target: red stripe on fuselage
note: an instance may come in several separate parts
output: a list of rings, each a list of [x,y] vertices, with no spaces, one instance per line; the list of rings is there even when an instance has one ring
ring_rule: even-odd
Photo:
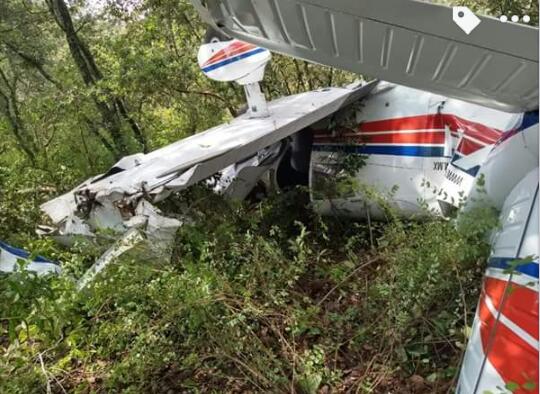
[[[502,136],[502,131],[449,114],[430,114],[426,115],[361,122],[355,130],[346,129],[333,136],[324,131],[315,131],[315,138],[317,143],[391,143],[399,144],[410,143],[421,143],[444,144],[444,133],[445,127],[449,128],[454,136],[458,135],[457,130],[478,141],[473,141],[464,137],[456,150],[463,155],[468,155],[475,152],[487,145],[493,144]]]
[[[484,291],[491,299],[496,309],[499,310],[506,290],[506,295],[503,307],[502,314],[525,331],[531,336],[537,340],[539,339],[538,298],[538,293],[531,288],[514,283],[490,277],[486,277],[484,283]]]
[[[394,131],[405,130],[424,130],[443,129],[447,126],[453,131],[462,130],[466,134],[488,144],[495,143],[500,137],[503,132],[497,129],[488,127],[482,124],[464,119],[455,115],[445,114],[430,114],[423,115],[390,119],[365,122],[361,123],[358,128],[360,132]]]
[[[441,145],[445,143],[445,135],[444,131],[437,131],[433,132],[424,132],[402,133],[372,134],[352,134],[348,133],[335,137],[316,136],[315,138],[317,143],[334,143],[339,141],[360,144],[368,143],[379,144],[439,144]]]
[[[527,383],[532,382],[538,385],[539,374],[538,355],[538,351],[501,322],[496,322],[495,318],[487,306],[485,299],[485,295],[483,295],[480,301],[478,315],[481,323],[480,330],[482,345],[489,361],[506,383],[511,382],[517,383],[521,387]],[[524,394],[534,392],[525,390],[521,388],[513,392],[516,394]]]
[[[222,49],[215,54],[202,65],[203,68],[211,64],[236,55],[255,48],[255,45],[239,41],[236,41],[227,47]]]
[[[473,153],[487,145],[483,145],[465,138],[463,138],[460,142],[457,148],[457,151],[461,154],[465,156],[469,155],[469,154]]]

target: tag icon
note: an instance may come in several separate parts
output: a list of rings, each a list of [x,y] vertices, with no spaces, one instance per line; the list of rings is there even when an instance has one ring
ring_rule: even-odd
[[[453,7],[453,21],[468,35],[479,25],[481,21],[468,7],[461,6]]]

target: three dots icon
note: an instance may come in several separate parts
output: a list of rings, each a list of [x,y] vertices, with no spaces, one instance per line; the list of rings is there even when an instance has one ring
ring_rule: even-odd
[[[504,23],[508,22],[509,20],[512,22],[516,23],[520,21],[520,17],[518,15],[514,15],[509,18],[508,16],[504,15],[503,15],[499,17],[499,20]],[[530,17],[529,15],[525,15],[521,17],[521,21],[524,23],[529,23],[530,21]]]

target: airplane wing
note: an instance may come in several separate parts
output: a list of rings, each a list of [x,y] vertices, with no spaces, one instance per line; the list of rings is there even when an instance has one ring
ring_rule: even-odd
[[[268,103],[270,117],[253,119],[247,113],[231,121],[161,148],[147,154],[138,154],[124,158],[107,173],[90,179],[70,192],[43,204],[40,208],[57,224],[86,208],[87,213],[101,209],[109,209],[103,220],[113,223],[105,227],[114,227],[116,207],[143,196],[150,197],[152,201],[160,201],[172,193],[186,188],[217,173],[228,166],[243,160],[326,117],[353,102],[369,94],[377,84],[376,81],[360,86],[352,86],[345,88],[328,88],[281,98]]]
[[[538,28],[514,23],[503,23],[494,18],[479,16],[481,22],[469,36],[453,22],[451,7],[413,0],[214,0],[191,0],[207,23],[228,35],[290,56],[378,78],[399,84],[478,104],[507,112],[520,112],[538,108]]]

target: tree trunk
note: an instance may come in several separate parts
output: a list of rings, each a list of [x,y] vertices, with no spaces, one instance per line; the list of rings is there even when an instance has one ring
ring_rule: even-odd
[[[1,68],[0,71],[0,80],[5,86],[6,90],[0,89],[0,110],[5,116],[8,121],[12,132],[19,146],[33,164],[36,165],[36,148],[34,139],[29,134],[20,116],[16,90],[16,81],[10,82],[6,74]]]
[[[83,40],[79,36],[75,28],[68,8],[64,0],[46,0],[49,9],[55,20],[64,33],[73,59],[85,84],[89,87],[95,87],[99,81],[103,79],[103,76],[95,61],[94,57]],[[122,98],[110,94],[104,99],[94,94],[93,100],[101,116],[102,123],[105,129],[109,132],[117,158],[128,153],[126,142],[122,130],[122,124],[125,120],[128,126],[132,131],[135,138],[142,147],[143,152],[147,152],[147,144],[143,134],[135,120],[129,114]]]

